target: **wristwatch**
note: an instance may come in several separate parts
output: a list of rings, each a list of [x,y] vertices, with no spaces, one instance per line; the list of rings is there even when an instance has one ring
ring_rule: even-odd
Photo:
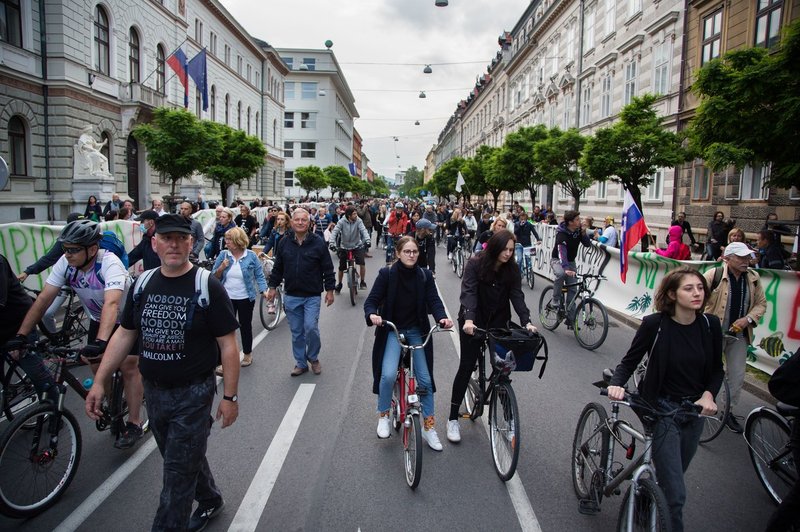
[[[223,400],[227,400],[235,403],[238,402],[238,394],[235,394],[231,396],[223,395]]]
[[[752,325],[754,324],[754,320],[749,316],[745,316],[745,317],[750,325]]]

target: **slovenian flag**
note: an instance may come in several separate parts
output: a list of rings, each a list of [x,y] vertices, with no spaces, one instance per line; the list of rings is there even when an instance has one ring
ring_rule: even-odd
[[[620,274],[622,282],[625,284],[628,267],[628,253],[649,231],[645,223],[642,213],[636,204],[629,190],[626,189],[622,215],[622,225],[620,257]]]
[[[187,57],[179,46],[167,59],[166,62],[175,73],[184,88],[184,107],[188,109],[188,82],[187,61]]]

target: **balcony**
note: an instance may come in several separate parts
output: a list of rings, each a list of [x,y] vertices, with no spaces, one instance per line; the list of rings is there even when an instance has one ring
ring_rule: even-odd
[[[133,104],[151,108],[162,107],[166,102],[166,95],[163,94],[152,88],[137,83],[131,82],[120,85],[120,99],[123,104]]]

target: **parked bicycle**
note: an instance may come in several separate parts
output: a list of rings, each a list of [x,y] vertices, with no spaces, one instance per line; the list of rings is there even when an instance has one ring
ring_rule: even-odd
[[[465,264],[467,258],[465,250],[462,244],[463,238],[452,236],[454,235],[447,235],[447,239],[455,239],[455,246],[452,252],[452,258],[449,259],[453,270],[459,278],[462,278]]]
[[[273,330],[279,323],[284,311],[283,304],[284,287],[283,282],[276,288],[275,298],[270,303],[263,294],[260,296],[259,311],[260,319],[263,326],[266,330]],[[262,252],[258,256],[263,268],[265,277],[268,280],[275,261]]]
[[[780,402],[775,409],[765,406],[758,407],[749,413],[745,425],[744,436],[749,448],[749,454],[759,480],[775,504],[780,504],[794,484],[798,481],[798,465],[795,461],[790,446],[790,438],[792,427],[800,414],[800,408]]]
[[[383,319],[383,325],[391,328],[396,336],[401,349],[401,363],[397,373],[397,377],[393,390],[391,406],[391,418],[395,431],[399,431],[401,426],[403,427],[402,441],[403,445],[405,479],[409,487],[415,489],[419,484],[421,478],[423,441],[422,436],[422,410],[420,398],[417,393],[412,352],[417,349],[424,349],[435,332],[452,332],[452,329],[443,329],[437,324],[430,329],[421,345],[408,345],[405,335],[401,334],[394,323]]]
[[[462,405],[464,408],[460,415],[473,421],[482,417],[485,404],[489,406],[488,422],[490,429],[490,443],[495,470],[501,480],[508,481],[514,475],[519,457],[521,426],[517,401],[511,383],[510,375],[512,371],[532,371],[535,360],[543,360],[539,374],[539,378],[543,377],[549,354],[546,339],[537,333],[529,333],[529,337],[537,340],[539,346],[528,352],[517,353],[493,349],[491,355],[492,371],[487,379],[485,366],[486,352],[489,346],[490,336],[499,337],[508,336],[510,329],[495,329],[485,330],[475,327],[476,332],[483,341],[475,367],[469,381]],[[543,346],[544,354],[540,356],[539,351]]]
[[[653,427],[658,419],[678,414],[699,416],[699,406],[686,400],[676,409],[664,412],[654,409],[636,394],[626,394],[624,401],[612,401],[610,418],[603,406],[595,402],[588,403],[582,411],[576,428],[572,450],[572,479],[575,492],[579,500],[579,511],[583,514],[592,515],[598,513],[604,497],[621,494],[621,484],[630,479],[619,513],[617,531],[648,530],[653,531],[670,530],[670,515],[667,500],[656,480],[656,471],[652,461]],[[619,418],[619,405],[628,406],[644,418],[644,432],[639,432],[630,422]],[[613,372],[605,369],[602,382],[596,384],[602,387],[600,395],[607,395],[606,387]],[[624,452],[624,457],[616,452],[618,445]],[[641,452],[636,456],[637,441],[640,445]]]
[[[601,281],[608,279],[604,276],[591,274],[576,274],[573,282],[563,284],[561,304],[556,306],[553,302],[553,287],[549,286],[544,289],[541,295],[539,305],[539,316],[542,326],[549,330],[555,330],[562,321],[566,321],[568,329],[572,329],[576,339],[581,346],[589,350],[594,350],[602,345],[608,333],[608,313],[604,304],[594,297],[595,289],[589,287],[591,280]],[[566,301],[568,293],[568,288],[578,286],[574,296],[570,301]]]
[[[88,393],[81,382],[67,367],[69,361],[78,360],[76,348],[53,347],[48,340],[44,339],[27,348],[34,351],[51,365],[58,393],[58,401],[46,400],[21,412],[5,427],[0,439],[0,513],[13,518],[31,517],[37,515],[53,505],[64,493],[75,476],[80,461],[82,444],[80,427],[73,413],[65,407],[65,397],[68,386],[85,399]],[[129,408],[123,394],[123,380],[120,370],[112,375],[107,401],[103,404],[101,418],[94,423],[98,431],[109,430],[117,440],[125,429]],[[142,407],[143,433],[150,429],[144,403]],[[17,363],[12,359],[6,361],[13,366]]]

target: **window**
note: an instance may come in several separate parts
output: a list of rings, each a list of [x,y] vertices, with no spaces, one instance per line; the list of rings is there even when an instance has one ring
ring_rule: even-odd
[[[97,6],[95,13],[95,19],[94,23],[95,29],[95,34],[94,38],[95,44],[95,69],[99,72],[106,75],[110,74],[110,56],[109,52],[110,40],[110,35],[108,17],[105,11],[101,6]]]
[[[600,181],[602,182],[597,182],[597,197],[595,197],[599,200],[603,200],[607,199],[607,182],[605,181]]]
[[[255,74],[255,86],[259,89],[261,89],[260,76],[260,72],[256,71]]]
[[[203,41],[203,24],[200,20],[196,18],[195,21],[195,33],[194,37],[195,41],[199,43],[202,47]]]
[[[548,124],[550,128],[552,128],[556,126],[556,120],[557,108],[554,100],[549,107],[549,122]]]
[[[559,201],[566,201],[571,197],[570,194],[567,189],[566,186],[562,185],[559,188]]]
[[[301,112],[301,129],[316,129],[316,117],[317,113],[309,112]]]
[[[277,120],[273,119],[272,127],[273,131],[273,135],[272,137],[273,141],[273,145],[277,144]]]
[[[293,171],[285,171],[285,175],[284,186],[287,187],[294,187]]]
[[[612,77],[610,73],[604,76],[601,81],[601,118],[608,118],[611,114],[612,92]]]
[[[793,186],[790,190],[789,195],[789,199],[794,200],[796,200],[800,199],[800,190],[797,186]]]
[[[252,68],[250,64],[247,64],[246,69],[246,79],[249,83],[251,81],[252,73]]]
[[[758,3],[756,17],[755,46],[760,47],[772,48],[779,42],[783,0],[759,0]]]
[[[765,186],[770,174],[770,166],[768,165],[760,165],[753,167],[749,165],[744,168],[742,172],[740,191],[741,199],[746,200],[763,199],[767,199],[767,187]]]
[[[654,54],[653,93],[663,95],[669,93],[670,77],[671,43],[668,39],[654,46]]]
[[[312,100],[317,98],[317,82],[301,82],[301,99],[306,100]]]
[[[284,157],[287,158],[293,158],[294,156],[294,143],[292,142],[284,142]],[[287,185],[290,186],[292,185]]]
[[[306,66],[309,71],[314,71],[315,69],[316,63],[316,59],[314,58],[304,58],[303,57],[302,64]]]
[[[195,113],[198,118],[201,118],[202,114],[201,95],[200,89],[196,87],[195,94]]]
[[[605,11],[605,36],[609,35],[615,31],[615,27],[616,9],[615,11],[616,0],[606,0]]]
[[[575,25],[571,24],[567,30],[566,37],[566,62],[569,63],[574,56],[575,32]]]
[[[241,101],[238,101],[237,108],[237,127],[240,131],[242,128],[242,105]]]
[[[637,86],[637,70],[638,66],[636,60],[626,64],[625,71],[625,91],[623,105],[631,103],[633,97],[636,96]]]
[[[284,84],[284,98],[287,100],[295,100],[295,82],[286,81]]]
[[[255,136],[258,136],[259,134],[259,112],[256,112],[255,115],[255,120],[254,124],[255,128]]]
[[[651,176],[652,180],[651,184],[647,188],[647,200],[652,201],[661,201],[662,197],[664,182],[664,168],[659,169]]]
[[[225,98],[225,124],[228,125],[230,124],[230,95],[226,93]]]
[[[237,74],[242,75],[242,71],[243,61],[242,57],[239,55],[237,55]]]
[[[293,58],[291,57],[281,57],[281,60],[287,65],[290,70],[293,70]]]
[[[292,112],[285,112],[284,115],[284,128],[294,128],[294,113]]]
[[[214,32],[210,32],[209,39],[209,49],[210,53],[216,56],[217,50],[217,36]]]
[[[209,101],[210,114],[210,118],[212,121],[216,121],[216,88],[212,85],[209,95],[210,103]]]
[[[231,51],[230,47],[226,44],[225,46],[224,44],[224,61],[226,65],[230,66],[231,58]]]
[[[5,42],[14,45],[18,47],[22,47],[22,30],[21,17],[20,0],[0,0],[0,42]]]
[[[300,157],[303,158],[316,158],[316,142],[301,142]]]
[[[566,94],[564,100],[563,126],[563,129],[568,129],[572,126],[570,116],[571,116],[572,96],[571,94]]]
[[[582,95],[581,114],[580,119],[581,125],[585,125],[589,123],[591,119],[591,86],[587,86],[583,88]]]
[[[721,45],[722,17],[722,9],[720,9],[703,19],[703,32],[702,51],[701,66],[711,60],[715,58],[719,57]]]
[[[595,45],[594,40],[595,12],[594,6],[587,10],[586,14],[586,18],[584,30],[584,34],[585,50],[587,51],[593,49]]]
[[[159,44],[157,47],[156,68],[156,89],[161,95],[165,94],[166,69],[165,54],[163,46]]]
[[[693,169],[693,184],[692,199],[697,200],[703,200],[708,199],[710,184],[710,170],[706,167],[704,165],[702,160],[696,160]]]
[[[129,37],[129,73],[131,82],[138,83],[140,79],[140,43],[138,34],[134,28],[131,27]]]
[[[642,0],[627,0],[628,8],[628,12],[627,14],[629,18],[633,16],[642,11]]]
[[[249,135],[251,132],[251,109],[248,105],[247,112],[247,134]]]
[[[27,154],[26,131],[24,123],[20,117],[14,116],[8,121],[9,127],[8,135],[9,145],[9,160],[8,162],[10,174],[13,175],[23,176],[28,175],[27,170]]]

